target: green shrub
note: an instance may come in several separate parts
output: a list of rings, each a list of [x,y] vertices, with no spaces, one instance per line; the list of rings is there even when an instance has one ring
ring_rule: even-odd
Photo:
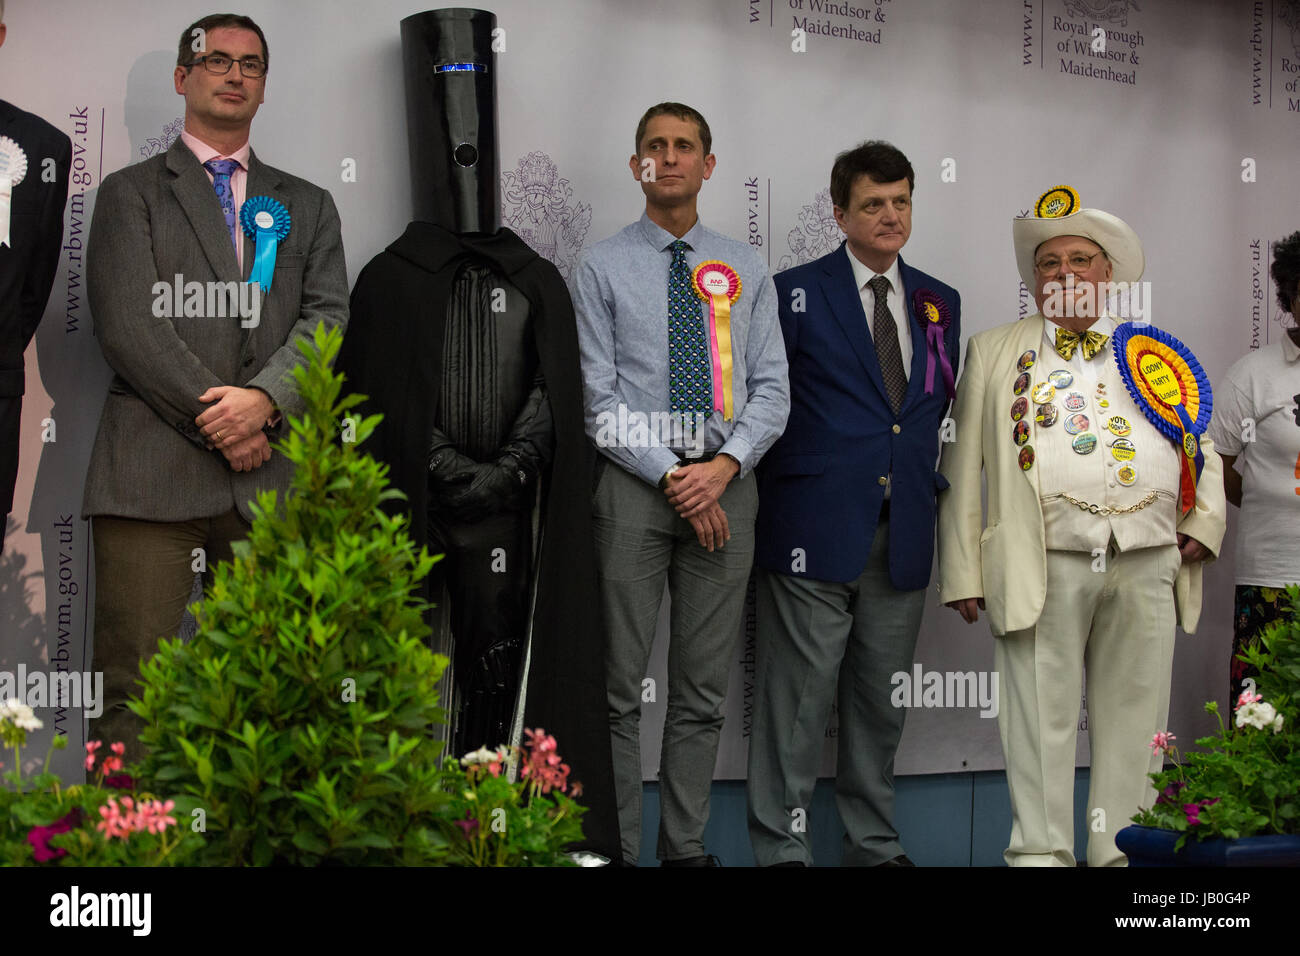
[[[401,493],[388,487],[387,468],[358,450],[381,416],[350,422],[339,442],[340,425],[361,396],[340,397],[343,378],[330,370],[343,336],[317,328],[314,345],[299,343],[309,362],[294,372],[306,409],[277,449],[296,465],[290,493],[280,502],[273,491],[259,494],[249,541],[235,544],[233,563],[220,565],[197,615],[198,632],[190,644],[164,640],[157,655],[141,664],[145,688],[131,708],[145,720],[143,776],[153,787],[176,795],[178,816],[200,809],[206,826],[205,843],[194,862],[212,865],[423,864],[439,862],[446,844],[435,817],[448,798],[440,786],[441,745],[432,726],[445,720],[435,688],[448,661],[425,647],[424,605],[412,592],[437,559],[412,547],[405,517],[389,517],[379,505]]]

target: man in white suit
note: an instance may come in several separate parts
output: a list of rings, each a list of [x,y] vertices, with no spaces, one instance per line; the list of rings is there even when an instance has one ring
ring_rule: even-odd
[[[1115,835],[1154,794],[1146,774],[1160,765],[1149,744],[1167,718],[1175,625],[1193,633],[1201,609],[1201,563],[1221,546],[1226,510],[1218,457],[1203,435],[1204,473],[1183,493],[1181,442],[1170,441],[1148,419],[1144,399],[1129,395],[1111,347],[1117,321],[1105,311],[1105,283],[1138,282],[1145,266],[1141,243],[1127,223],[1101,210],[1081,209],[1073,189],[1058,187],[1041,198],[1035,216],[1014,220],[1013,235],[1020,275],[1034,294],[1039,313],[971,337],[954,408],[955,440],[944,448],[941,470],[951,487],[939,495],[940,598],[972,624],[987,607],[1000,679],[999,724],[1014,815],[1007,864],[1073,866],[1074,739],[1086,666],[1091,760],[1088,865],[1123,865],[1127,860],[1114,844]],[[982,520],[980,470],[987,476],[988,520]]]

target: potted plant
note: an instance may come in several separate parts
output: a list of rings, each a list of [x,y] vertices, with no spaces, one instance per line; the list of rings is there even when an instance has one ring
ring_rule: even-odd
[[[1241,656],[1260,672],[1254,687],[1248,686],[1236,702],[1232,723],[1226,724],[1215,701],[1208,702],[1205,710],[1219,718],[1219,733],[1197,740],[1198,749],[1180,755],[1173,734],[1159,731],[1152,740],[1152,750],[1171,757],[1173,766],[1151,775],[1158,795],[1154,804],[1133,817],[1135,824],[1117,833],[1116,844],[1134,866],[1300,866],[1300,640],[1300,586],[1287,588],[1289,611],[1264,631],[1259,645]]]

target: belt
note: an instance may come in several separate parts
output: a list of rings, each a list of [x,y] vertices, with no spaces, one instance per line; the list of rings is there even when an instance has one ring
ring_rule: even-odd
[[[691,458],[679,457],[677,464],[683,466],[694,464],[705,463],[709,462],[716,458],[720,451],[715,451],[711,452],[707,452],[698,457]]]

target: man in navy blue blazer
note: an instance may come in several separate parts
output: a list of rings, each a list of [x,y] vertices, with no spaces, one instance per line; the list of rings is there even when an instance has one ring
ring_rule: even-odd
[[[774,276],[789,367],[791,410],[786,430],[759,466],[756,708],[748,755],[749,833],[758,865],[811,865],[812,857],[806,822],[836,688],[839,714],[836,800],[846,831],[842,865],[910,865],[893,826],[893,766],[905,712],[891,705],[891,675],[910,670],[933,561],[937,491],[947,484],[936,470],[941,430],[951,400],[959,353],[960,297],[952,287],[904,263],[898,253],[910,236],[914,171],[906,157],[889,143],[872,140],[837,156],[830,180],[834,214],[847,239],[834,253]]]

